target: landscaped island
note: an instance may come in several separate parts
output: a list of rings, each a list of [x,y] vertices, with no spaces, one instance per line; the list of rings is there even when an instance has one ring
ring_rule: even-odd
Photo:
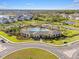
[[[25,49],[18,51],[15,52],[3,58],[4,59],[58,59],[58,57],[53,54],[50,53],[46,51],[40,49],[30,48],[29,49]]]

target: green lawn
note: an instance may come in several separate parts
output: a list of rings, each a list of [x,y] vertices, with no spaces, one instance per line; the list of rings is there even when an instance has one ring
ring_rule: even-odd
[[[2,31],[0,31],[0,35],[4,37],[13,42],[31,42],[35,41],[31,39],[26,40],[20,39],[22,40],[16,39],[16,36],[10,36],[4,32]]]
[[[79,40],[79,38],[78,40],[79,36],[74,36],[74,37],[63,39],[58,40],[54,40],[50,41],[50,40],[44,42],[48,43],[53,42],[50,44],[54,44],[59,45],[64,44],[64,42],[68,42],[69,43],[74,41]],[[14,36],[10,36],[2,31],[0,31],[0,35],[6,38],[11,41],[16,43],[17,42],[36,42],[32,39],[24,40],[15,39],[17,38]],[[35,41],[38,42],[40,41]]]
[[[44,42],[53,44],[57,45],[61,45],[65,43],[64,42],[70,43],[75,41],[79,41],[79,35],[75,36],[62,39],[61,38],[58,40],[53,40],[55,39],[49,40],[44,41]]]
[[[66,33],[64,35],[68,36],[72,36],[78,34],[79,34],[79,31],[73,30],[66,30]]]
[[[44,50],[32,48],[28,48],[30,49],[24,49],[13,53],[9,55],[2,59],[58,59],[55,55],[48,52]]]
[[[78,37],[79,39],[79,36],[74,36],[74,37],[63,39],[57,40],[53,40],[53,44],[57,45],[61,45],[65,43],[63,42],[71,43],[69,42],[79,41]]]

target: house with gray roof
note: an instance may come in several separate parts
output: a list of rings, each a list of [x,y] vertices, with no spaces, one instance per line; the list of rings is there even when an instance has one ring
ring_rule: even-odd
[[[33,30],[30,30],[29,28],[29,32],[27,28],[27,30],[25,29],[21,29],[20,34],[21,32],[21,35],[27,38],[27,37],[31,38],[42,39],[50,39],[61,36],[63,34],[59,31],[55,30],[50,30],[43,28],[33,28]]]
[[[0,24],[2,24],[9,23],[8,19],[4,18],[2,19],[0,19]]]
[[[75,22],[71,21],[65,21],[64,24],[72,25],[77,24]]]
[[[65,13],[61,14],[62,17],[63,15],[63,17],[75,20],[79,20],[79,13],[69,14],[63,14]]]
[[[19,22],[20,21],[27,20],[32,20],[32,15],[21,15],[19,16],[18,17]]]

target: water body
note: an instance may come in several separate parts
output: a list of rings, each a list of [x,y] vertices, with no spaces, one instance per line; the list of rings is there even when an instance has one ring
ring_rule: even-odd
[[[40,32],[49,31],[49,29],[41,28],[28,28],[28,31],[35,32]]]

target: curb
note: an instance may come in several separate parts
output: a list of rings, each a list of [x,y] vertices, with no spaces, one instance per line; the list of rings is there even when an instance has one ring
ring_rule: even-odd
[[[9,53],[6,55],[0,58],[2,59],[11,54],[20,50],[25,49],[29,49],[34,47],[27,47],[29,48],[24,48],[16,50],[10,53]],[[59,59],[61,59],[57,54],[53,53],[48,50],[40,48],[36,48],[34,49],[39,49],[44,50],[52,54],[58,58]]]
[[[0,37],[1,37],[8,41],[8,43],[14,43],[12,44],[17,43],[15,44],[22,43],[39,43],[51,45],[56,46],[58,47],[67,46],[74,43],[79,42],[79,40],[78,40],[71,42],[70,42],[66,44],[57,45],[52,43],[52,45],[51,43],[39,42],[13,42],[4,37],[5,36],[0,35]]]

